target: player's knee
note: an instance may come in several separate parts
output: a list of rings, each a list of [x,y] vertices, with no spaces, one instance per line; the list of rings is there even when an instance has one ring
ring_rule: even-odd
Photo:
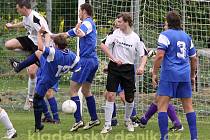
[[[12,47],[10,41],[6,41],[5,43],[5,47],[10,50],[12,49]]]
[[[134,93],[130,92],[132,93],[129,93],[125,94],[125,101],[129,103],[132,103],[134,100]]]
[[[54,89],[49,89],[46,94],[47,95],[45,95],[47,99],[54,97],[53,90]]]

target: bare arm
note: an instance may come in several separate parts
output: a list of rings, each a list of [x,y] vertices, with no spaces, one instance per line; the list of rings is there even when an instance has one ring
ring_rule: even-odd
[[[43,51],[43,47],[44,49],[43,45],[42,36],[41,34],[43,34],[39,31],[37,36],[38,40],[38,50]]]
[[[140,68],[138,68],[136,73],[138,74],[136,75],[140,75],[144,74],[144,70],[147,62],[148,57],[147,59],[147,55],[145,55],[141,57],[141,63],[139,67]]]
[[[60,35],[65,36],[63,37],[68,38],[69,37],[67,32],[62,32],[64,33],[59,33],[50,35],[50,36],[53,40],[54,38]]]
[[[109,50],[109,49],[105,44],[101,43],[100,47],[102,50],[106,55],[107,56],[114,62],[118,64],[119,65],[123,64],[122,63],[122,61],[121,60],[117,60],[111,53]]]
[[[195,79],[196,75],[197,61],[197,57],[195,56],[190,58],[191,72],[191,81],[193,89],[194,91],[195,87]]]
[[[24,27],[23,24],[23,22],[19,22],[21,23],[11,24],[13,23],[7,23],[6,26],[8,29],[16,28],[20,28]]]
[[[165,51],[161,50],[157,50],[157,52],[154,62],[152,75],[152,79],[153,87],[156,87],[158,82],[158,78],[157,75],[159,70],[165,54]]]

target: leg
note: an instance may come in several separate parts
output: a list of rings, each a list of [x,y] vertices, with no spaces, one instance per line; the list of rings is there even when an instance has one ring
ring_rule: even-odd
[[[91,90],[91,83],[85,83],[83,84],[82,85],[82,90],[81,90],[86,99],[88,110],[91,117],[91,121],[94,121],[98,119],[98,117],[96,111],[96,106],[95,99],[90,90]]]
[[[157,97],[156,93],[154,99],[153,103],[150,104],[150,106],[145,114],[141,117],[140,122],[140,127],[145,127],[145,126],[149,120],[157,111]]]
[[[23,49],[22,45],[20,43],[17,39],[12,39],[5,42],[5,47],[9,50],[19,49]]]
[[[28,67],[28,69],[29,80],[28,81],[28,96],[26,98],[26,102],[24,106],[24,110],[29,110],[31,106],[31,102],[33,101],[33,97],[36,84],[36,79],[37,81],[36,77],[36,73],[38,68],[37,65],[34,64]]]
[[[158,103],[158,119],[159,127],[161,135],[161,140],[168,140],[168,117],[167,112],[168,106],[170,99],[170,97],[166,96],[159,96],[157,97]]]
[[[58,113],[57,101],[56,100],[53,93],[55,91],[53,89],[49,89],[47,92],[46,96],[50,106],[52,114],[53,114],[53,119],[55,123],[60,123],[60,121]]]
[[[196,118],[196,114],[193,109],[192,100],[192,98],[183,98],[181,99],[183,106],[184,110],[186,114],[186,116],[188,123],[190,131],[191,136],[191,140],[197,140],[197,131]]]
[[[45,101],[44,102],[44,97],[39,95],[38,93],[35,93],[33,103],[34,112],[35,122],[35,133],[37,129],[40,131],[45,127],[41,124],[41,118],[43,110],[43,105]]]
[[[17,137],[16,131],[13,126],[8,116],[8,115],[4,109],[0,108],[0,121],[4,126],[7,130],[7,134],[5,138],[8,138],[9,139]]]
[[[113,92],[108,92],[107,90],[106,94],[106,98],[105,113],[105,124],[101,132],[103,134],[107,133],[112,130],[111,124],[112,118],[112,116],[114,108],[115,94],[117,93]]]
[[[52,122],[52,118],[50,113],[48,109],[48,106],[45,100],[43,103],[43,110],[44,118],[42,120],[43,123],[48,122],[46,123],[50,122],[48,123]],[[46,93],[46,95],[47,95],[47,94]]]

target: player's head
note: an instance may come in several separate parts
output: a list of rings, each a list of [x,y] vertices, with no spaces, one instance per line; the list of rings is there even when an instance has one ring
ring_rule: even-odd
[[[127,12],[123,12],[121,13],[117,16],[119,27],[121,30],[124,30],[128,28],[128,27],[132,27],[133,25],[133,21],[131,15]]]
[[[26,11],[29,9],[31,9],[31,5],[30,0],[17,0],[16,3],[16,9],[19,14],[23,16],[27,16],[28,12]]]
[[[79,15],[80,20],[83,20],[88,17],[91,17],[93,13],[92,10],[92,6],[90,4],[86,3],[85,3],[81,5],[80,4]]]
[[[62,50],[66,48],[68,44],[67,40],[66,39],[63,35],[59,35],[57,36],[53,39],[56,47]]]
[[[166,20],[168,27],[168,29],[174,29],[178,30],[182,29],[181,26],[181,17],[180,17],[178,12],[176,11],[171,11],[167,13]]]

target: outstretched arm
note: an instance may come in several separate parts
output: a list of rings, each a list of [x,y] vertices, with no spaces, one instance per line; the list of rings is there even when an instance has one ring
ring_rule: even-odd
[[[20,28],[24,27],[23,24],[23,22],[19,22],[21,23],[11,24],[13,23],[7,23],[5,26],[9,29],[16,28]]]

